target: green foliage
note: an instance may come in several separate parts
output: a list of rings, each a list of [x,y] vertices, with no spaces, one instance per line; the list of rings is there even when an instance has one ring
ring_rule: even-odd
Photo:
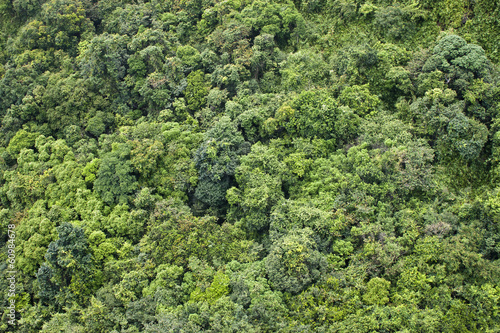
[[[252,243],[245,240],[245,233],[237,227],[229,224],[217,225],[212,217],[195,217],[184,207],[172,202],[159,202],[154,213],[156,221],[154,225],[142,241],[145,251],[151,254],[157,264],[168,264],[186,267],[190,257],[195,256],[206,261],[217,263],[227,262],[234,259],[244,258],[245,252]]]
[[[498,37],[498,27],[499,23],[497,17],[498,12],[500,9],[498,3],[486,1],[479,1],[474,7],[475,16],[472,21],[467,21],[466,28],[473,30],[475,36],[480,43],[487,52],[489,57],[497,63],[499,59],[499,54],[498,45],[494,42]]]
[[[411,38],[411,36],[415,31],[416,22],[421,14],[423,13],[410,6],[406,7],[402,7],[399,5],[394,6],[382,7],[376,10],[374,17],[375,25],[381,32],[384,36],[391,40],[402,40]],[[365,6],[365,12],[367,9]]]
[[[315,138],[332,139],[336,141],[340,144],[350,140],[355,136],[359,122],[359,118],[349,107],[343,106],[324,91],[307,91],[302,93],[290,103],[291,105],[283,105],[276,113],[276,118],[278,122],[287,132],[291,136],[298,136],[308,138]]]
[[[320,276],[326,269],[326,260],[317,250],[317,246],[312,238],[313,233],[311,229],[306,228],[292,233],[275,242],[266,262],[266,267],[270,281],[277,290],[293,293],[298,293],[311,284],[319,280]]]
[[[11,154],[15,156],[19,154],[22,149],[34,147],[35,140],[38,136],[38,133],[30,133],[23,130],[19,130],[16,134],[10,141],[7,147],[7,151]]]
[[[124,78],[126,74],[126,67],[128,55],[126,49],[126,45],[128,41],[127,37],[119,35],[102,34],[93,38],[89,41],[85,40],[80,42],[79,47],[79,55],[77,59],[83,75],[89,77],[94,78],[94,80],[103,81],[109,84],[111,89],[118,89],[120,80]]]
[[[219,271],[215,274],[214,279],[210,286],[203,292],[198,288],[191,293],[190,300],[195,302],[198,301],[206,301],[210,304],[214,303],[220,298],[224,296],[229,294],[230,289],[229,288],[229,284],[230,280],[228,276],[223,273]]]
[[[310,89],[316,86],[325,84],[329,78],[328,68],[321,54],[301,50],[302,51],[289,55],[285,62],[281,64],[280,75],[281,73],[281,83],[286,90],[298,91]]]
[[[277,159],[275,151],[264,146],[258,143],[252,146],[252,152],[246,156],[242,157],[241,164],[236,171],[236,178],[239,188],[231,188],[227,193],[227,197],[229,204],[233,206],[231,214],[235,215],[233,218],[241,217],[247,229],[251,231],[259,231],[267,228],[269,224],[269,213],[272,207],[280,201],[284,196],[281,189],[283,181],[282,181],[285,165]]]
[[[45,254],[49,245],[57,236],[56,227],[56,222],[48,218],[48,213],[44,202],[40,200],[35,203],[28,212],[28,216],[24,219],[24,223],[17,228],[19,240],[23,240],[21,244],[20,243],[18,249],[20,256],[18,262],[20,269],[26,274],[32,275],[36,272],[38,267],[43,263]]]
[[[116,145],[116,149],[104,155],[94,182],[94,187],[101,197],[103,201],[110,205],[118,203],[127,203],[131,194],[137,189],[137,183],[135,177],[132,172],[132,167],[129,159],[130,147],[124,144]]]
[[[440,158],[445,159],[449,156],[453,156],[453,153],[457,154],[462,158],[470,161],[479,157],[488,139],[488,130],[486,125],[472,118],[467,117],[464,113],[464,102],[455,100],[456,92],[450,89],[443,90],[435,88],[426,92],[425,97],[419,98],[410,105],[409,112],[414,118],[416,123],[422,126],[425,123],[426,134],[435,142],[440,154]]]
[[[182,300],[183,294],[183,290],[180,282],[181,282],[184,270],[180,267],[175,265],[161,264],[155,269],[156,275],[155,279],[151,283],[150,285],[143,290],[143,294],[146,296],[154,295],[160,299],[159,306],[166,307],[175,306]]]
[[[99,168],[101,161],[100,159],[94,159],[85,166],[82,172],[82,176],[84,177],[86,183],[92,183],[95,181],[97,172]]]
[[[37,277],[40,288],[39,296],[45,302],[52,302],[55,300],[57,305],[62,306],[72,299],[81,299],[89,294],[91,284],[92,264],[88,243],[81,228],[75,227],[69,223],[64,223],[57,228],[59,238],[50,244],[47,250],[45,257],[47,261],[42,265],[38,271]]]
[[[360,116],[364,116],[376,113],[377,106],[381,103],[378,97],[371,94],[368,88],[368,85],[361,86],[353,85],[343,89],[339,97],[341,103],[348,106],[356,112]]]
[[[40,49],[47,51],[54,48],[64,50],[75,56],[76,54],[76,48],[80,40],[89,37],[95,28],[90,21],[85,15],[85,10],[81,1],[52,0],[43,4],[39,20],[33,20],[21,29],[19,43],[18,47],[29,50]],[[30,10],[30,6],[25,4],[26,9]]]
[[[179,47],[176,52],[176,56],[181,60],[182,64],[188,68],[192,68],[194,67],[200,62],[201,58],[199,51],[189,45],[185,45]]]
[[[472,44],[468,44],[464,39],[456,35],[445,35],[434,48],[432,56],[427,60],[423,68],[423,72],[431,72],[437,70],[442,71],[445,75],[446,84],[459,93],[463,94],[473,79],[482,78],[489,79],[491,70],[490,63],[486,56],[484,51],[480,46]]]
[[[303,32],[305,23],[302,16],[291,2],[285,2],[286,6],[282,7],[279,3],[255,1],[242,10],[240,20],[254,30],[259,32],[276,35],[278,43],[293,42],[293,37],[298,38]]]
[[[376,277],[372,279],[367,283],[367,291],[363,296],[363,300],[369,305],[384,305],[389,302],[389,292],[390,282],[382,278]]]
[[[222,117],[215,126],[206,132],[205,140],[195,154],[194,159],[195,165],[198,170],[199,174],[198,182],[195,194],[196,198],[214,208],[220,208],[224,206],[225,202],[226,190],[230,188],[232,184],[234,175],[239,161],[238,155],[244,154],[244,142],[243,138],[231,121],[229,117]]]
[[[500,21],[498,1],[274,0],[179,0],[140,2],[113,0],[0,0],[0,235],[2,332],[314,332],[495,332],[499,331],[500,165],[498,42]],[[16,300],[16,327],[8,322],[10,300]],[[16,271],[16,296],[9,294],[9,271]]]
[[[139,33],[140,30],[148,27],[151,23],[151,7],[147,5],[127,4],[123,3],[121,7],[118,2],[112,13],[108,16],[105,23],[104,32],[114,34],[134,36]]]
[[[204,73],[200,70],[188,74],[187,79],[187,85],[186,89],[185,94],[189,109],[196,111],[205,105],[206,101],[206,97],[210,89],[206,82]]]

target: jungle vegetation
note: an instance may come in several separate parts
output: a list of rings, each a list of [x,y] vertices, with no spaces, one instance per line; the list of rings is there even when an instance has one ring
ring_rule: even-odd
[[[500,332],[500,77],[500,0],[0,0],[0,311],[0,332],[170,332],[174,333],[209,332]],[[16,325],[8,325],[8,225],[15,225]]]

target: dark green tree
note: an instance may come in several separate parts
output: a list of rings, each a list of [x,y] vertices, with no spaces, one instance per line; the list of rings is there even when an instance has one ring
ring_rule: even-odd
[[[113,151],[105,154],[102,159],[94,184],[94,188],[104,201],[109,205],[120,203],[127,203],[137,188],[137,183],[130,160],[130,147],[126,144],[118,144]]]
[[[469,44],[460,36],[449,34],[440,39],[434,48],[431,56],[426,62],[423,68],[423,72],[430,72],[438,70],[444,73],[444,80],[447,85],[458,93],[460,98],[464,93],[473,80],[478,78],[482,78],[486,81],[491,80],[491,64],[486,56],[485,52],[480,46],[473,44]]]
[[[82,302],[89,294],[92,289],[92,260],[88,243],[82,228],[76,227],[69,223],[64,223],[57,228],[59,238],[50,244],[45,255],[46,262],[42,265],[38,271],[37,277],[40,290],[39,295],[41,299],[49,304],[54,301],[59,309],[73,300]]]
[[[205,140],[195,154],[194,159],[195,165],[199,173],[199,178],[195,193],[195,197],[202,202],[217,210],[223,208],[226,204],[226,191],[233,185],[236,168],[239,163],[239,156],[243,154],[247,153],[246,146],[243,137],[231,121],[229,117],[224,116],[210,129],[206,133]]]

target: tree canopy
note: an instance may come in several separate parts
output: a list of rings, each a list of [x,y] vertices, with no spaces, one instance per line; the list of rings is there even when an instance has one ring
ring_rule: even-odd
[[[266,0],[172,0],[164,1],[94,0],[0,0],[0,285],[0,332],[256,332],[500,332],[500,75],[500,1],[487,0]],[[15,295],[10,292],[12,270],[15,274]],[[15,322],[8,320],[14,303]]]

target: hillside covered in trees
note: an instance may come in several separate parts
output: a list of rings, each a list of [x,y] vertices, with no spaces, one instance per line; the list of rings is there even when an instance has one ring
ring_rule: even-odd
[[[500,0],[155,0],[0,0],[0,307],[2,332],[144,332],[148,333],[241,332],[500,332],[500,91],[498,67],[500,60]],[[8,295],[12,283],[10,271],[15,271],[15,296]],[[9,304],[15,304],[15,321],[9,322]]]

